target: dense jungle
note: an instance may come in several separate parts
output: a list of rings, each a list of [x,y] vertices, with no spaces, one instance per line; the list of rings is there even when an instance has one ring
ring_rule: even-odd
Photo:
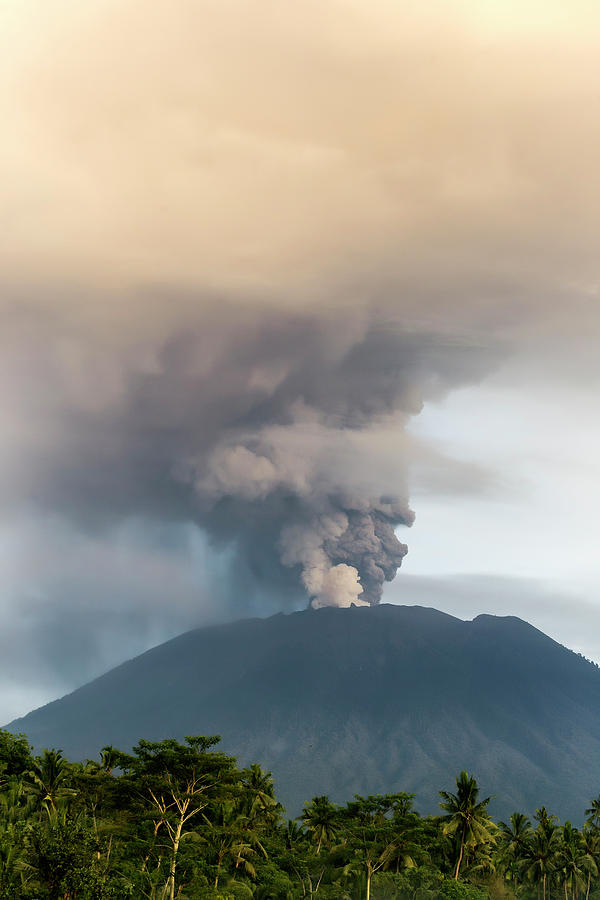
[[[199,736],[154,742],[141,739],[130,754],[106,745],[97,761],[69,762],[60,750],[46,749],[35,756],[26,737],[0,730],[0,897],[12,900],[108,900],[112,898],[148,898],[152,900],[296,900],[301,897],[328,900],[384,900],[388,898],[466,900],[597,900],[600,896],[600,797],[591,800],[578,828],[542,807],[530,818],[518,810],[505,822],[494,822],[488,812],[489,797],[482,797],[475,776],[462,771],[450,790],[440,790],[440,815],[423,817],[413,807],[413,796],[407,792],[355,797],[342,806],[331,803],[326,795],[310,799],[298,819],[286,820],[270,774],[256,764],[240,770],[234,758],[218,750],[219,736]]]

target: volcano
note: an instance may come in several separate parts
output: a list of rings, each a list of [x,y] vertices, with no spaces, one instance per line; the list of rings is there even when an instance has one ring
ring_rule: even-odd
[[[476,776],[485,795],[495,795],[490,808],[496,817],[506,817],[516,809],[530,814],[542,804],[565,820],[582,823],[585,808],[600,790],[600,669],[518,618],[483,615],[466,622],[430,608],[384,605],[374,607],[326,608],[196,629],[169,641],[117,667],[66,696],[7,725],[10,731],[25,733],[36,748],[60,747],[70,759],[98,758],[100,748],[109,743],[126,751],[140,738],[158,739],[196,734],[221,734],[222,748],[243,763],[257,762],[274,773],[278,796],[290,816],[299,814],[304,801],[322,793],[339,802],[375,792],[409,791],[416,794],[416,806],[422,813],[437,812],[438,790],[451,789],[461,768]]]

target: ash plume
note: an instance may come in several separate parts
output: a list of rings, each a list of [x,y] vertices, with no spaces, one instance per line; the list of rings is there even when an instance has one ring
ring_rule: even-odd
[[[200,531],[231,564],[230,614],[255,610],[268,593],[278,605],[376,603],[405,555],[404,530],[412,521],[408,492],[411,466],[419,454],[405,426],[425,402],[477,381],[511,353],[528,374],[561,371],[586,383],[597,374],[600,131],[589,111],[596,101],[598,9],[583,2],[548,20],[547,44],[540,40],[521,4],[508,3],[509,17],[472,0],[431,14],[416,4],[310,2],[286,6],[205,0],[146,4],[33,0],[9,6],[2,30],[0,109],[10,125],[0,159],[5,217],[0,268],[0,526],[28,520],[10,562],[16,583],[30,583],[44,597],[44,573],[30,564],[32,538],[63,521],[65,534],[114,535],[128,523],[153,533]],[[66,606],[78,607],[80,590],[73,588]],[[108,539],[103,561],[116,551]]]
[[[282,561],[285,565],[300,564],[301,578],[315,608],[328,605],[347,606],[353,604],[374,604],[380,601],[384,580],[392,581],[408,549],[395,535],[394,526],[412,524],[412,513],[406,509],[402,511],[390,505],[383,511],[380,504],[374,504],[368,511],[348,510],[320,517],[305,525],[285,525],[281,535]]]
[[[38,399],[43,384],[48,390],[37,427],[48,436],[43,456],[34,442],[21,446],[20,461],[27,475],[17,489],[39,507],[61,512],[90,530],[107,529],[130,517],[193,522],[218,546],[233,552],[232,577],[235,593],[244,596],[252,579],[265,592],[276,589],[296,604],[301,590],[314,606],[379,603],[384,583],[393,579],[408,548],[396,536],[394,529],[412,524],[406,481],[411,449],[403,426],[452,369],[455,384],[482,365],[482,352],[431,334],[408,333],[376,316],[346,325],[332,316],[301,316],[228,306],[225,310],[203,305],[203,328],[192,313],[185,335],[178,320],[167,338],[124,351],[112,342],[100,342],[54,317],[40,329],[37,319],[19,314],[12,323],[28,353],[12,360],[11,382],[21,384],[21,396]],[[47,329],[72,331],[60,341],[47,343]]]

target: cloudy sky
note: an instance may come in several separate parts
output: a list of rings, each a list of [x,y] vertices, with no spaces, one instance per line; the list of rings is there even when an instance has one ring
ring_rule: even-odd
[[[600,17],[597,2],[450,0],[425,4],[384,0],[265,0],[87,0],[5,0],[0,6],[1,203],[0,282],[0,723],[65,692],[120,661],[193,625],[307,606],[384,601],[433,605],[468,619],[481,612],[520,615],[578,652],[600,661],[600,615],[597,511],[600,506],[600,361],[600,68],[597,57]]]

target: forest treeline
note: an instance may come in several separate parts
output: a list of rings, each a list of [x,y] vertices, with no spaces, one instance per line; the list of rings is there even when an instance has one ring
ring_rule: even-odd
[[[104,900],[111,898],[149,898],[153,900],[298,900],[384,900],[388,898],[466,900],[584,900],[600,900],[600,797],[590,802],[585,825],[579,829],[540,808],[532,820],[516,811],[507,822],[493,823],[474,776],[461,772],[452,791],[440,791],[440,815],[422,817],[413,807],[413,795],[406,792],[355,798],[338,806],[322,795],[307,802],[299,819],[285,821],[270,774],[257,765],[239,769],[234,758],[220,751],[216,735],[155,742],[141,740],[129,755],[107,745],[96,762],[71,763],[56,749],[34,755],[25,737],[0,730],[0,897],[15,900]]]

